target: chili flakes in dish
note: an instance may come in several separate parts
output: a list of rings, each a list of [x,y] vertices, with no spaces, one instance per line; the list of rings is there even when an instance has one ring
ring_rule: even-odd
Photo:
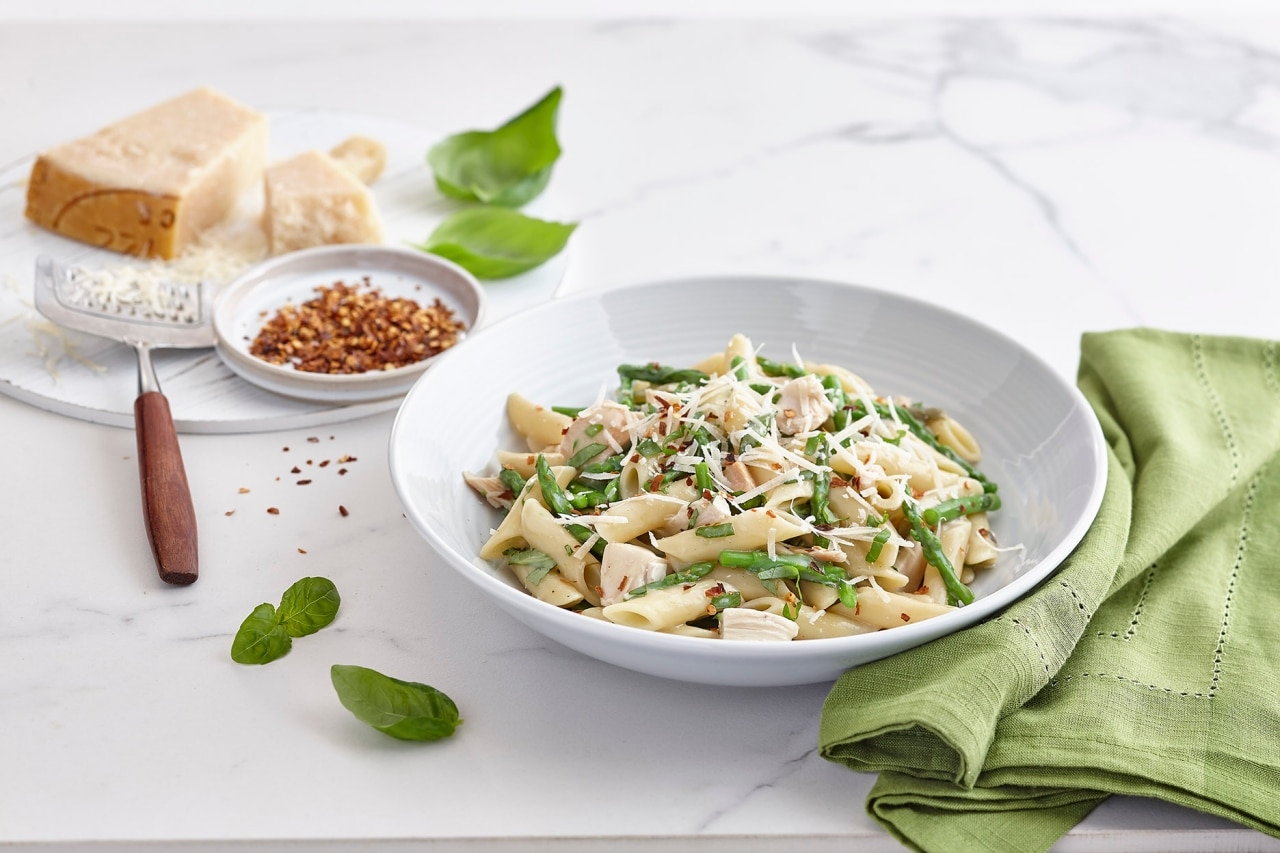
[[[316,296],[300,305],[286,304],[268,320],[250,346],[251,355],[273,364],[290,365],[300,371],[331,374],[355,374],[393,369],[423,361],[456,344],[466,327],[438,297],[425,306],[409,298],[388,297],[365,276],[356,286],[340,281],[315,288]]]

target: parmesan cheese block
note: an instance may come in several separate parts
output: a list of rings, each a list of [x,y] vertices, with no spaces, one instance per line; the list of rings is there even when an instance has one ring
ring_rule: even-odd
[[[264,228],[272,255],[320,245],[346,243],[380,243],[382,239],[380,219],[373,195],[363,183],[329,155],[317,150],[308,150],[268,168],[265,175]]]
[[[69,142],[40,154],[31,170],[25,215],[36,224],[77,240],[122,253],[147,257],[174,258],[206,229],[227,217],[243,192],[261,182],[267,153],[268,122],[265,116],[208,87],[201,87],[146,109],[81,139]]]

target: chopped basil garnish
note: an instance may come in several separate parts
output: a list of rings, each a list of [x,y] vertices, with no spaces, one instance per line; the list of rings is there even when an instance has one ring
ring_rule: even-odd
[[[734,535],[735,530],[732,522],[724,522],[718,524],[702,526],[695,529],[695,535],[704,538],[720,538]]]
[[[509,564],[525,566],[531,569],[526,579],[530,585],[535,585],[541,582],[556,565],[554,559],[542,551],[535,549],[513,549],[504,552],[504,556]]]
[[[880,556],[884,545],[890,537],[891,532],[887,527],[881,529],[874,538],[866,554],[866,561],[869,563],[876,561]]]
[[[591,443],[580,449],[571,456],[565,463],[568,467],[580,468],[592,459],[607,449],[606,445],[599,443]]]

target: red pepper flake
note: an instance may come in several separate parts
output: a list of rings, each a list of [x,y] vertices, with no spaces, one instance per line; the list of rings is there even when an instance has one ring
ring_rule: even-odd
[[[310,479],[300,479],[297,481],[297,485],[308,485],[313,481]]]
[[[910,622],[910,616],[906,613],[900,613],[900,617],[902,621],[906,622]]]
[[[290,473],[294,474],[298,474],[301,473],[301,469],[297,466],[293,466],[295,467],[291,468]]]
[[[330,464],[330,460],[327,459],[322,461],[318,465],[318,467],[322,468],[326,467]]]
[[[348,473],[348,469],[344,468],[340,468],[337,473],[340,475],[344,475]]]
[[[319,443],[320,440],[319,437],[311,436],[306,439],[308,443]]]
[[[236,510],[229,510],[224,513],[224,515],[229,516],[233,515],[235,511]]]
[[[342,517],[348,517],[349,513],[348,509],[343,505],[338,505],[338,511]]]
[[[277,507],[268,507],[266,511],[268,514],[277,515],[281,512]]]
[[[348,463],[358,461],[356,457],[348,455],[342,455],[337,461],[340,463]]]
[[[250,489],[249,489],[245,487],[240,487],[238,491],[241,494],[246,494],[250,492]]]
[[[286,304],[265,323],[249,348],[251,354],[273,364],[288,365],[299,371],[329,374],[348,374],[378,371],[418,363],[452,346],[459,340],[466,327],[438,297],[426,306],[410,299],[387,297],[365,276],[358,285],[337,281],[330,285],[313,288],[317,296],[298,305]]]
[[[306,554],[307,552],[306,550],[300,547],[298,548],[297,549],[298,553],[302,554]]]
[[[282,452],[289,452],[290,448],[287,446],[286,446],[282,448]]]

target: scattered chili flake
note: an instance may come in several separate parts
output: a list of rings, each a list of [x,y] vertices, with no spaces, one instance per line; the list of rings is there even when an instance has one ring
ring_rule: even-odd
[[[311,436],[306,439],[309,443],[319,443],[320,440],[319,437]]]
[[[245,487],[240,487],[238,491],[241,494],[246,494],[250,492],[250,489],[249,489]]]
[[[277,507],[268,507],[266,511],[269,514],[278,515],[280,511]]]
[[[291,469],[290,473],[296,474],[301,473],[301,469],[297,466],[295,466]]]
[[[299,371],[329,374],[354,374],[391,369],[420,362],[456,344],[466,327],[438,297],[425,307],[411,299],[385,296],[366,275],[355,286],[342,281],[313,288],[317,296],[299,305],[285,304],[267,321],[250,346],[250,354],[272,364],[289,365]]]
[[[298,548],[297,549],[298,553],[302,554],[306,554],[307,552],[306,550],[300,547]]]
[[[326,460],[321,461],[318,466],[322,468],[326,467],[330,464],[330,460],[326,459]]]
[[[338,511],[342,517],[348,517],[349,513],[348,509],[343,505],[338,505]]]
[[[906,613],[900,613],[900,617],[902,621],[906,622],[910,622],[910,616]]]
[[[340,468],[337,473],[340,475],[345,475],[348,471],[348,469],[344,468]]]
[[[297,485],[308,485],[313,481],[310,479],[300,479],[297,481]]]
[[[337,461],[340,463],[346,463],[358,461],[356,457],[343,454]]]
[[[229,510],[224,513],[224,515],[229,516],[233,515],[235,511],[236,510]]]
[[[286,446],[282,448],[282,452],[289,452],[290,447]]]

